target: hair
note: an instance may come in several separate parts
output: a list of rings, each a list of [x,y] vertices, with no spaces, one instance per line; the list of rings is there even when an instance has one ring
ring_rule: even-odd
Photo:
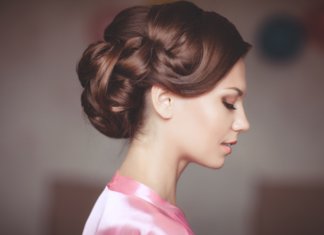
[[[224,17],[219,14],[202,10],[192,3],[184,1],[150,6],[135,6],[121,11],[107,27],[104,32],[104,40],[89,45],[82,55],[77,67],[77,73],[83,89],[81,100],[83,108],[93,126],[106,136],[114,138],[133,138],[143,124],[143,114],[145,106],[145,93],[154,85],[159,85],[173,93],[185,97],[192,97],[200,95],[212,89],[225,75],[241,57],[245,56],[251,45],[243,40],[235,26]]]

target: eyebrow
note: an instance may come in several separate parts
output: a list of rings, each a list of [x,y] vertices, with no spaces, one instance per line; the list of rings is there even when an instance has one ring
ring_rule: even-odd
[[[226,89],[229,89],[233,90],[237,91],[237,92],[239,96],[243,96],[244,94],[244,92],[238,88],[236,87],[230,87]]]

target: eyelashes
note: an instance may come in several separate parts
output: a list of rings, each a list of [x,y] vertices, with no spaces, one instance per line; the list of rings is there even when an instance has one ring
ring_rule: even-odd
[[[229,103],[225,101],[223,101],[224,106],[228,109],[231,110],[236,110],[236,107],[232,104]]]

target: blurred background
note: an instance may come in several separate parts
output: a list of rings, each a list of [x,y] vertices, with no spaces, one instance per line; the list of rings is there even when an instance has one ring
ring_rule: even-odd
[[[246,110],[251,126],[251,130],[241,136],[231,156],[227,159],[223,168],[215,171],[192,165],[185,172],[179,185],[178,201],[196,234],[211,235],[219,234],[224,235],[306,234],[311,235],[324,234],[324,123],[324,39],[324,14],[323,1],[307,0],[246,0],[242,1],[228,0],[199,0],[193,2],[207,10],[213,10],[225,16],[236,25],[245,40],[252,43],[254,47],[246,59],[247,69],[248,94],[245,101]],[[91,207],[120,163],[127,145],[125,141],[108,139],[94,129],[83,114],[80,103],[81,88],[75,72],[76,64],[85,48],[90,42],[100,39],[103,27],[123,8],[134,5],[155,3],[164,1],[134,0],[105,1],[101,0],[63,0],[23,1],[0,1],[0,77],[1,81],[0,90],[0,184],[0,224],[1,234],[21,234],[30,235],[53,234],[80,234]]]

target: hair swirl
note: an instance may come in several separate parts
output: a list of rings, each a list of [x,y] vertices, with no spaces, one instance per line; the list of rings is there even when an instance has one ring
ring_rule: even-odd
[[[182,96],[197,96],[210,90],[233,66],[240,57],[244,56],[250,48],[250,44],[244,42],[234,25],[222,16],[214,12],[206,12],[191,3],[184,1],[147,7],[139,6],[126,9],[118,14],[113,21],[106,29],[104,33],[104,40],[90,45],[83,54],[77,68],[79,79],[84,89],[81,96],[81,101],[84,111],[95,128],[105,135],[115,138],[133,138],[143,124],[143,111],[145,107],[145,93],[153,84],[158,84],[175,93]]]

